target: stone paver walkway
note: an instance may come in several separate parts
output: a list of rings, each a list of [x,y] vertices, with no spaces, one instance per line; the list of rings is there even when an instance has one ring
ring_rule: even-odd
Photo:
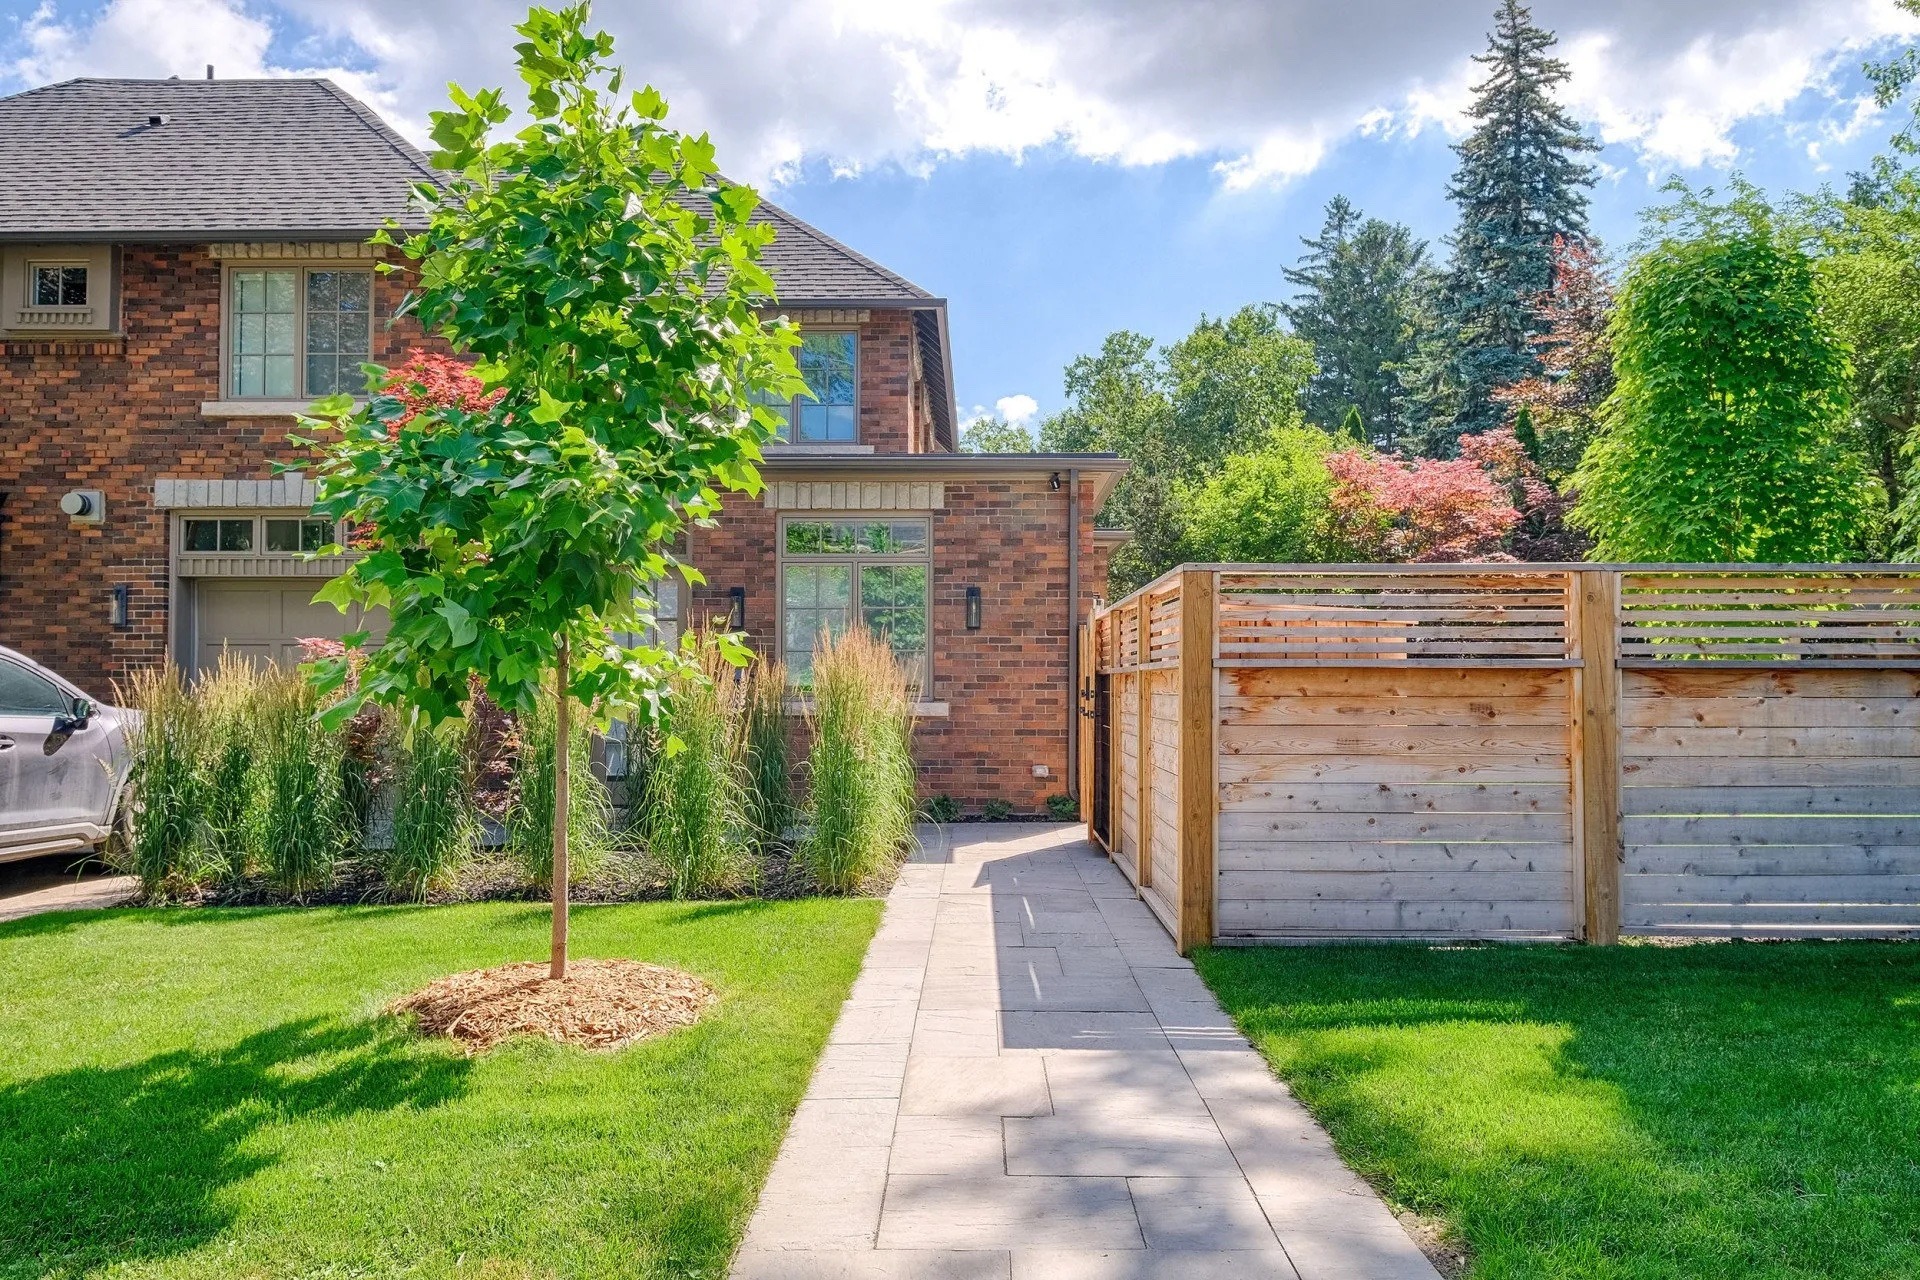
[[[736,1280],[1206,1280],[1247,1277],[1323,1280],[1435,1280],[1436,1273],[1375,1194],[1336,1157],[1326,1136],[1242,1037],[1119,872],[1072,827],[1032,824],[925,829],[923,852],[905,869],[769,1179],[733,1270]]]

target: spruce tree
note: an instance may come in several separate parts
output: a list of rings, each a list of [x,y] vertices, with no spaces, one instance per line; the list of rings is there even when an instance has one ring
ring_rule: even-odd
[[[1325,222],[1319,236],[1301,241],[1307,252],[1283,274],[1301,293],[1282,309],[1296,335],[1313,344],[1317,370],[1304,391],[1303,407],[1309,421],[1329,431],[1344,428],[1347,412],[1356,406],[1365,425],[1358,437],[1392,448],[1402,428],[1406,395],[1397,371],[1412,358],[1418,335],[1418,296],[1429,271],[1425,246],[1405,226],[1363,216],[1344,196],[1337,196],[1327,205]]]
[[[1447,192],[1460,210],[1441,314],[1445,346],[1439,399],[1426,403],[1419,446],[1431,455],[1451,454],[1457,437],[1496,426],[1504,414],[1491,392],[1540,372],[1532,341],[1540,329],[1538,300],[1553,288],[1555,237],[1581,243],[1588,239],[1587,190],[1594,182],[1594,169],[1579,157],[1598,149],[1553,97],[1569,74],[1565,63],[1549,55],[1556,36],[1535,24],[1528,6],[1517,0],[1502,0],[1487,52],[1474,57],[1489,73],[1474,89],[1473,130],[1455,149],[1461,161]]]

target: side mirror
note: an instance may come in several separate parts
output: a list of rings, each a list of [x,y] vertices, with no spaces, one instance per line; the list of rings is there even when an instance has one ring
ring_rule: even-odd
[[[94,710],[92,702],[83,697],[74,698],[67,713],[54,716],[53,733],[57,735],[67,734],[87,728]]]

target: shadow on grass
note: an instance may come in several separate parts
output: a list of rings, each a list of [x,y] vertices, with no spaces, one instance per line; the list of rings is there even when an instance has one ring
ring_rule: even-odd
[[[219,1051],[172,1051],[122,1066],[75,1068],[0,1088],[0,1275],[62,1274],[110,1262],[121,1264],[186,1252],[210,1239],[231,1220],[220,1194],[272,1161],[250,1138],[259,1130],[291,1120],[435,1105],[462,1093],[468,1062],[423,1049],[393,1020],[348,1024],[309,1018],[268,1028]]]
[[[1344,1155],[1404,1205],[1447,1219],[1477,1254],[1476,1277],[1892,1276],[1920,1275],[1920,948],[1907,944],[1805,944],[1682,947],[1441,949],[1363,947],[1215,951],[1199,957],[1202,973],[1276,1067],[1333,1133]]]

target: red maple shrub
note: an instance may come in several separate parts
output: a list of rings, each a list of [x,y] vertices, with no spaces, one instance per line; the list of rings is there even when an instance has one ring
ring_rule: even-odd
[[[442,408],[458,408],[472,412],[493,405],[504,393],[504,387],[488,393],[467,363],[447,355],[417,350],[410,353],[404,363],[391,369],[387,378],[380,386],[380,394],[394,396],[405,406],[406,412],[388,425],[393,435],[424,412]]]
[[[1329,455],[1326,462],[1335,482],[1329,501],[1329,533],[1344,558],[1356,561],[1395,562],[1503,561],[1512,559],[1504,542],[1520,516],[1507,492],[1480,463],[1470,458],[1406,460],[1392,454],[1373,454],[1351,449]]]
[[[1507,548],[1515,560],[1538,562],[1576,561],[1583,559],[1591,543],[1582,532],[1568,527],[1564,518],[1576,501],[1575,493],[1556,490],[1511,426],[1460,438],[1461,457],[1478,465],[1507,495],[1517,514]]]

